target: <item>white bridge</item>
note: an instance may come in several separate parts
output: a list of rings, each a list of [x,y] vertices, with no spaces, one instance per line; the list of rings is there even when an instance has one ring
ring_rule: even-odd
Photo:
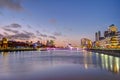
[[[67,48],[71,50],[79,50],[79,48],[78,47],[74,47],[70,44],[66,46],[68,47]]]

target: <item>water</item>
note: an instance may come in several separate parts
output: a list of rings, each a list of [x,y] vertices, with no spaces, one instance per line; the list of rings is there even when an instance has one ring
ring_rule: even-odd
[[[79,51],[61,50],[56,50],[54,51],[35,51],[17,52],[1,52],[0,55],[0,80],[120,80],[120,58],[103,54],[96,53],[84,51]]]

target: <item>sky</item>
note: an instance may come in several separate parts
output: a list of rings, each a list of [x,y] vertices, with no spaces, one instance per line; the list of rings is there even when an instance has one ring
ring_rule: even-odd
[[[81,38],[87,38],[92,40],[93,42],[95,39],[95,32],[100,30],[102,33],[107,29],[109,25],[114,24],[120,29],[120,0],[0,0],[0,39],[3,37],[7,37],[12,40],[24,41],[28,40],[29,41],[42,41],[44,44],[46,40],[54,40],[56,45],[59,46],[64,46],[70,43],[74,46],[79,46]]]

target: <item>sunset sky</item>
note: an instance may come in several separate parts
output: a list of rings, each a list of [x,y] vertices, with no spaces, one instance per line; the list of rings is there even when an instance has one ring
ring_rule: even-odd
[[[107,30],[107,27],[112,24],[115,24],[120,30],[120,0],[0,0],[0,39],[5,36],[13,40],[22,40],[27,41],[25,40],[33,41],[37,41],[39,40],[43,42],[46,40],[55,40],[55,44],[58,46],[64,46],[70,43],[75,46],[78,45],[76,46],[80,45],[80,39],[83,38],[88,38],[94,41],[94,36],[95,32],[99,30],[103,32],[103,31]]]

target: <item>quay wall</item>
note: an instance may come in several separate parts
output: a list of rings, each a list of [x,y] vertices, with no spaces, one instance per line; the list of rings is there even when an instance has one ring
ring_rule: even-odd
[[[106,54],[114,56],[116,56],[120,57],[120,49],[87,49],[87,51],[95,52],[99,53]]]

